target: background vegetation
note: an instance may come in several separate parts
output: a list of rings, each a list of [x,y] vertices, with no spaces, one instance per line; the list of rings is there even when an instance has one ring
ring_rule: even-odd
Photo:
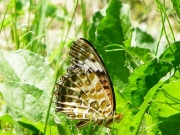
[[[124,5],[120,0],[102,1],[84,1],[74,0],[55,2],[57,1],[15,0],[4,1],[0,0],[0,7],[0,90],[1,94],[0,127],[0,134],[26,134],[30,135],[41,134],[53,135],[60,134],[108,134],[106,133],[125,135],[130,134],[151,135],[155,134],[170,135],[179,134],[180,116],[179,110],[180,92],[179,74],[180,52],[179,19],[180,13],[179,9],[180,3],[178,0],[166,1],[123,1]],[[69,63],[68,51],[72,41],[81,37],[86,38],[94,45],[104,62],[110,75],[115,90],[116,100],[116,112],[122,114],[124,119],[119,123],[113,123],[110,129],[100,126],[100,127],[89,124],[88,128],[80,130],[75,127],[76,121],[68,120],[64,114],[55,113],[55,107],[53,95],[54,85],[58,78],[65,73]]]

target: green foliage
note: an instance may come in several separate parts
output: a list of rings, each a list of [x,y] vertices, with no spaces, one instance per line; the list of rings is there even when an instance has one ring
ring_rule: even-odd
[[[7,105],[7,111],[3,112],[4,113],[0,115],[7,115],[6,113],[10,114],[12,119],[10,123],[15,123],[20,126],[20,125],[27,129],[31,130],[36,133],[39,131],[43,132],[44,127],[41,123],[41,131],[39,128],[37,123],[46,121],[47,109],[50,103],[51,91],[54,87],[53,71],[52,70],[45,60],[36,54],[25,50],[20,50],[12,52],[8,52],[4,50],[0,50],[0,65],[1,69],[0,70],[1,78],[0,91]]]
[[[1,47],[0,54],[0,86],[1,98],[0,107],[1,105],[0,118],[1,123],[0,130],[0,134],[41,134],[54,135],[58,134],[62,135],[81,134],[92,135],[103,134],[135,135],[137,134],[142,135],[146,134],[155,135],[165,135],[178,134],[180,122],[179,118],[180,84],[179,80],[180,48],[180,41],[176,41],[170,42],[166,33],[166,29],[163,24],[162,28],[168,44],[166,45],[160,44],[160,40],[156,41],[151,35],[138,28],[131,25],[130,14],[130,7],[117,0],[113,0],[105,7],[101,10],[96,12],[92,18],[92,22],[89,27],[88,34],[88,40],[93,44],[97,51],[101,56],[110,75],[114,88],[116,99],[116,113],[124,115],[120,123],[113,122],[110,129],[102,126],[96,126],[91,123],[86,127],[82,129],[76,129],[75,124],[79,121],[68,120],[65,115],[54,112],[55,106],[53,102],[53,96],[54,86],[57,78],[64,73],[68,66],[67,55],[67,50],[73,40],[64,39],[68,36],[73,20],[78,1],[76,1],[70,17],[66,8],[51,4],[46,1],[36,3],[18,0],[9,2],[4,13],[3,19],[0,23],[0,33],[6,28],[10,26],[12,33],[11,37],[14,45],[14,51],[6,51],[11,49]],[[62,22],[64,28],[66,23],[67,33],[63,31],[61,43],[53,51],[46,40],[47,32],[51,26],[51,22],[55,19]],[[26,12],[30,13],[28,18],[30,21],[30,14],[34,13],[34,17],[25,28],[25,30],[18,29],[17,24],[20,22],[18,21]],[[81,1],[82,17],[84,21],[82,27],[79,27],[76,33],[82,29],[84,37],[86,37],[88,24],[86,18],[86,9],[84,1]],[[163,16],[167,17],[163,6],[156,0],[162,19],[162,23],[165,23]],[[178,1],[171,1],[177,13],[179,13]],[[46,18],[50,18],[50,22],[46,24]],[[11,12],[10,16],[6,16],[9,10]],[[63,11],[63,15],[58,14],[59,11]],[[173,31],[169,25],[173,37]],[[29,3],[29,8],[25,8]],[[8,36],[7,41],[11,40]],[[17,22],[15,23],[11,26],[12,22]]]
[[[180,18],[180,9],[179,4],[180,6],[180,1],[176,0],[172,0],[172,3],[174,8],[177,13],[178,17]]]
[[[102,57],[103,60],[113,81],[113,85],[119,87],[119,88],[123,88],[125,84],[126,84],[128,80],[127,79],[129,75],[129,71],[128,71],[127,67],[124,67],[126,60],[125,55],[125,51],[121,50],[113,51],[112,47],[107,49],[112,51],[107,51],[106,47],[109,45],[114,44],[123,45],[123,42],[128,39],[128,36],[130,36],[131,28],[129,17],[129,6],[126,5],[116,0],[114,0],[110,2],[108,6],[94,14],[93,19],[93,21],[90,27],[88,32],[89,36],[88,40],[93,44]]]

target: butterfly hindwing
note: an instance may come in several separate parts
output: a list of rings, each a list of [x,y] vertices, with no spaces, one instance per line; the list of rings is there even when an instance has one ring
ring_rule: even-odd
[[[76,126],[79,127],[84,126],[90,121],[91,121],[99,125],[104,122],[105,127],[109,125],[109,121],[106,121],[107,117],[111,120],[114,114],[115,108],[115,102],[114,97],[113,88],[111,84],[110,79],[103,63],[100,57],[96,51],[90,43],[86,40],[81,38],[74,42],[73,43],[70,49],[71,63],[70,67],[67,69],[67,73],[61,77],[57,85],[55,93],[56,97],[56,105],[57,103],[56,111],[61,112],[67,114],[69,119],[76,119],[82,121]],[[120,121],[122,115],[115,115],[118,116],[114,119],[119,119],[116,121]]]

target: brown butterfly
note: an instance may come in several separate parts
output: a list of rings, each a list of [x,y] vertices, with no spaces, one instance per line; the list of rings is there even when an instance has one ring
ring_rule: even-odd
[[[90,122],[107,127],[114,121],[118,122],[122,119],[122,115],[118,114],[115,114],[115,97],[112,85],[109,76],[105,67],[100,57],[96,51],[93,47],[86,39],[80,38],[72,44],[69,54],[72,58],[70,67],[67,69],[67,73],[61,77],[58,83],[57,83],[55,92],[56,100],[55,102],[57,106],[55,111],[58,112],[65,113],[69,119],[79,120],[80,122],[76,125],[78,128],[86,125]]]

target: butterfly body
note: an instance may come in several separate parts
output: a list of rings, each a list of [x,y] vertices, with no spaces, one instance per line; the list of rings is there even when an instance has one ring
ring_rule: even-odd
[[[103,63],[100,57],[96,51],[92,46],[87,40],[81,38],[74,42],[73,43],[70,49],[69,55],[72,57],[70,66],[67,70],[66,74],[60,78],[59,82],[56,85],[56,89],[55,93],[56,97],[56,101],[55,102],[57,106],[56,109],[57,112],[65,113],[69,119],[75,119],[81,121],[75,126],[80,127],[88,124],[90,121],[98,125],[103,125],[107,127],[114,121],[118,122],[122,119],[122,115],[115,115],[115,99],[112,85],[109,76]]]

